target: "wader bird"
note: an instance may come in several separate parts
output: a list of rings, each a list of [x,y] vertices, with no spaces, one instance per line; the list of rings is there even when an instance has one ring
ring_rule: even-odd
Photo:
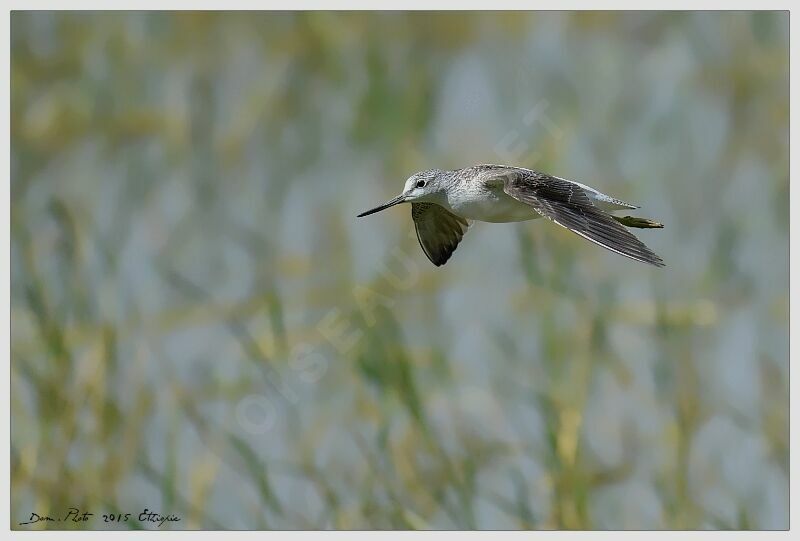
[[[437,266],[445,264],[458,245],[472,220],[496,223],[524,221],[544,217],[609,250],[632,259],[657,266],[664,266],[662,259],[629,232],[625,226],[639,228],[663,228],[662,224],[646,219],[629,216],[614,216],[611,212],[638,207],[604,194],[586,185],[524,168],[485,164],[452,171],[429,170],[416,173],[407,180],[402,193],[384,204],[358,215],[363,217],[401,203],[412,203],[412,216],[420,245],[430,261]]]

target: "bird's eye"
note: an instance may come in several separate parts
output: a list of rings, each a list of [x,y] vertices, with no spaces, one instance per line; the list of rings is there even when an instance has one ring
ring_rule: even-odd
[[[421,180],[416,183],[416,187],[421,188],[425,186],[425,181],[423,180]]]

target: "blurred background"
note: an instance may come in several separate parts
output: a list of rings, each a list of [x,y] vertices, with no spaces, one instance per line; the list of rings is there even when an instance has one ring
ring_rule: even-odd
[[[96,514],[90,528],[137,528],[141,523],[103,524],[99,514],[149,509],[183,518],[163,528],[309,529],[788,528],[788,112],[788,13],[85,13],[13,12],[11,18],[12,526],[36,513],[59,515],[70,505]],[[435,268],[418,248],[408,205],[358,220],[354,216],[394,196],[417,169],[465,167],[476,163],[507,163],[568,177],[644,207],[636,213],[666,223],[663,230],[635,232],[668,263],[660,270],[611,254],[548,222],[474,225],[446,267]]]

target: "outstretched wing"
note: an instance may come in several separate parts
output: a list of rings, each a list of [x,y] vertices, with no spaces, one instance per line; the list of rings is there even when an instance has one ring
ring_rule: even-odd
[[[412,216],[415,226],[418,240],[425,254],[434,265],[439,266],[445,264],[455,250],[469,226],[467,220],[451,213],[441,206],[430,203],[412,203]]]
[[[632,259],[657,266],[664,266],[663,260],[608,214],[595,206],[583,188],[576,184],[556,177],[524,169],[506,168],[489,172],[488,182],[502,182],[504,191],[512,197],[533,207],[539,214],[587,239],[609,250]]]

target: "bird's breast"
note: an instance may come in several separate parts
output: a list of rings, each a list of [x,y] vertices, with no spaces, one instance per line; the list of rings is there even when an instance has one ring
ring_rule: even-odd
[[[511,197],[503,191],[481,190],[477,191],[467,191],[454,194],[448,198],[448,202],[453,212],[467,219],[496,223],[524,221],[540,217],[538,213],[530,206]]]

